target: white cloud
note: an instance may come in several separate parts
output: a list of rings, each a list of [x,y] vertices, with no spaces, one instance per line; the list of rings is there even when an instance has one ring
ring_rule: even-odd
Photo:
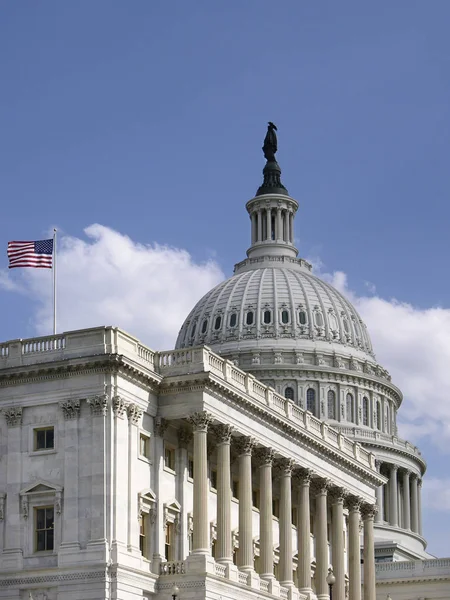
[[[450,479],[425,478],[423,485],[423,498],[424,506],[430,509],[441,511],[450,511]]]
[[[390,371],[393,383],[400,387],[405,397],[399,416],[400,436],[416,441],[426,436],[444,451],[449,453],[450,443],[450,379],[448,375],[450,360],[450,309],[436,308],[421,309],[395,299],[386,300],[376,296],[357,296],[349,289],[345,273],[339,271],[332,274],[322,275],[351,300],[365,322],[369,330],[378,361]]]
[[[117,325],[138,337],[155,350],[173,347],[179,329],[183,321],[198,299],[225,277],[216,262],[195,263],[189,253],[183,250],[154,244],[144,245],[136,243],[128,237],[101,225],[95,224],[85,228],[87,240],[66,236],[61,238],[58,251],[58,329],[62,331],[101,325]],[[18,287],[4,272],[0,280],[0,287],[12,291],[23,291],[41,303],[36,306],[34,320],[37,334],[47,335],[52,329],[51,273],[40,270],[24,269],[21,274],[21,283]]]

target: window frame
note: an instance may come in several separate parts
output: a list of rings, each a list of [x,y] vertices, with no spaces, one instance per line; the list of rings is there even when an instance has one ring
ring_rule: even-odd
[[[20,504],[20,514],[24,521],[23,555],[25,559],[40,556],[52,556],[57,555],[61,541],[61,528],[62,500],[63,488],[42,480],[37,480],[19,492]],[[54,512],[53,531],[53,550],[37,550],[36,521],[36,509],[53,508]]]
[[[311,387],[308,387],[306,391],[306,410],[310,412],[315,416],[317,407],[316,404],[316,392],[315,388]],[[312,411],[309,407],[309,402],[308,393],[311,391],[313,395],[312,398],[314,405],[313,404],[313,409]]]
[[[55,453],[57,452],[57,428],[55,423],[48,423],[37,424],[35,423],[30,426],[29,435],[29,456],[40,456]],[[39,431],[45,430],[47,431],[53,429],[53,447],[47,448],[37,449],[36,442],[36,433]]]
[[[176,447],[168,442],[164,441],[164,453],[163,457],[164,465],[164,470],[172,474],[176,474]],[[169,452],[171,457],[171,463],[169,466],[166,461],[166,453]]]
[[[279,321],[280,325],[285,327],[291,324],[291,317],[290,310],[287,308],[281,308],[279,312]],[[286,313],[287,315],[287,320],[286,323],[283,319],[283,314]]]
[[[143,461],[151,464],[151,436],[150,432],[146,431],[147,430],[140,429],[138,439],[138,458]],[[141,449],[141,442],[144,437],[147,448],[147,453],[142,454]]]
[[[42,506],[33,506],[33,530],[34,534],[33,539],[33,552],[39,555],[43,553],[49,554],[54,552],[55,548],[55,508],[54,504]],[[38,529],[38,511],[45,511],[44,516],[44,521],[47,522],[47,511],[52,510],[52,527],[45,527]],[[47,534],[50,530],[52,533],[52,547],[50,548],[45,547],[44,549],[38,550],[38,536],[40,532],[44,532],[44,538],[46,543],[47,541]],[[47,543],[44,545],[47,546]]]

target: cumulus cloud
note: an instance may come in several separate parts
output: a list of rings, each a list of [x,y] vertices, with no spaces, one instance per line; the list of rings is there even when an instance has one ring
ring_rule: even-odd
[[[196,263],[185,250],[155,244],[149,245],[138,244],[123,234],[95,223],[85,229],[86,239],[64,236],[60,239],[58,253],[58,327],[60,331],[103,325],[115,325],[127,330],[155,349],[165,349],[173,347],[179,329],[183,321],[194,305],[204,294],[225,277],[216,262]],[[4,272],[0,278],[0,288],[27,293],[37,302],[34,318],[36,332],[41,335],[48,334],[52,329],[51,273],[30,269],[23,269],[19,285],[13,283],[13,279]],[[48,276],[49,285],[43,286],[42,279]],[[48,296],[43,295],[43,289],[48,289]]]
[[[450,444],[450,380],[448,376],[450,361],[450,309],[440,307],[423,309],[393,299],[388,300],[375,296],[358,296],[349,289],[346,274],[339,271],[332,274],[321,274],[325,278],[350,299],[367,325],[375,350],[378,362],[387,368],[392,376],[393,383],[400,387],[404,395],[404,400],[399,417],[400,436],[416,441],[426,436],[444,452],[449,452]]]
[[[423,500],[424,504],[427,508],[439,511],[443,511],[450,512],[450,479],[425,478],[423,486]]]

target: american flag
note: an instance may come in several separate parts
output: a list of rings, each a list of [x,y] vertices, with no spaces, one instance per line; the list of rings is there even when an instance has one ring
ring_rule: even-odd
[[[53,256],[53,239],[33,241],[12,241],[8,242],[8,248],[9,268],[23,267],[42,268],[52,268]]]

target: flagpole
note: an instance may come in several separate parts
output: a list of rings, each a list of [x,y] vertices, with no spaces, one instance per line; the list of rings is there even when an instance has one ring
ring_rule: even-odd
[[[56,307],[57,309],[56,300],[56,270],[57,262],[56,241],[56,237],[57,229],[54,227],[53,232],[53,335],[56,335]]]

